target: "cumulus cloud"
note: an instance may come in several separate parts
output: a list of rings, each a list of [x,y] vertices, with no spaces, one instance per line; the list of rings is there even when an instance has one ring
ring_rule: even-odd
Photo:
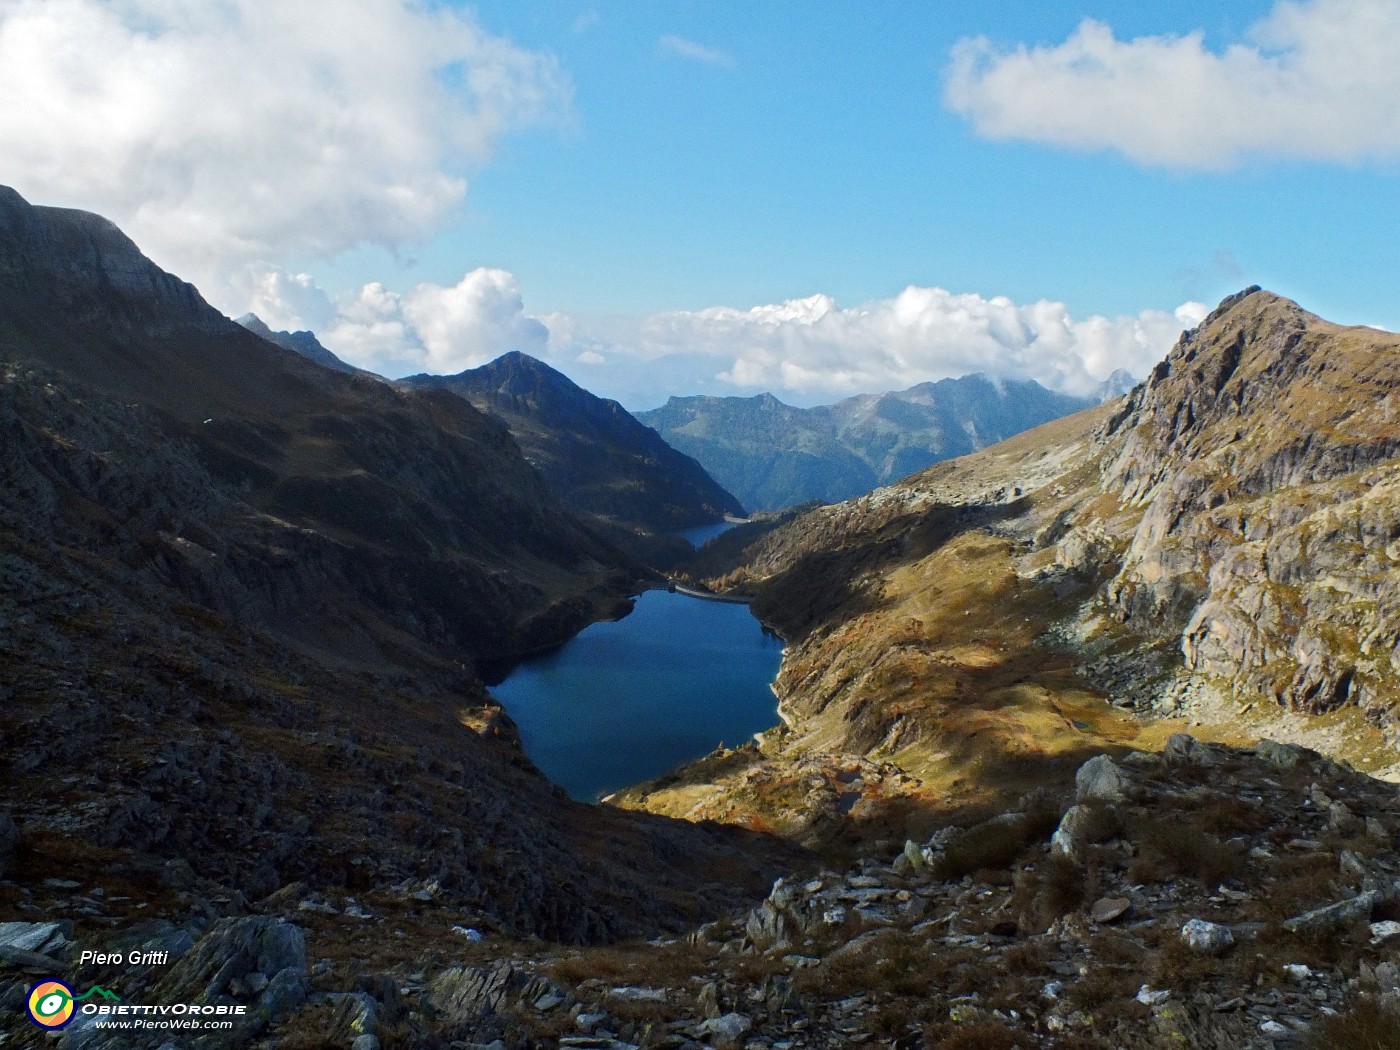
[[[549,334],[543,324],[524,313],[523,301],[514,276],[500,269],[478,268],[465,275],[457,285],[447,288],[423,283],[405,297],[401,312],[424,346],[427,370],[447,374],[488,361],[508,349],[517,349],[537,355],[543,351]]]
[[[1118,40],[1109,25],[1086,19],[1063,44],[1002,50],[983,38],[962,40],[954,48],[945,87],[945,103],[988,138],[1032,140],[1070,147],[1115,149],[1143,163],[1182,168],[1224,169],[1252,156],[1351,161],[1400,156],[1400,7],[1391,0],[1279,0],[1269,14],[1250,28],[1246,41],[1216,51],[1206,46],[1202,32]]]
[[[725,51],[707,46],[677,35],[667,34],[659,38],[657,45],[659,51],[676,56],[710,65],[728,67],[735,64],[732,56]]]
[[[462,173],[486,157],[503,131],[566,114],[571,90],[555,61],[492,36],[460,9],[401,0],[343,0],[335,5],[255,0],[184,4],[162,0],[0,0],[0,149],[6,179],[32,199],[92,208],[115,220],[162,264],[196,280],[218,299],[235,264],[290,255],[327,257],[364,242],[391,248],[430,235],[458,208],[467,187]]]
[[[269,269],[246,276],[251,310],[274,329],[311,329],[329,349],[350,363],[393,377],[419,372],[451,374],[482,364],[511,349],[542,357],[547,352],[548,329],[527,313],[514,275],[500,269],[479,268],[466,273],[457,284],[448,287],[425,281],[402,295],[374,281],[347,295],[332,298],[308,275]]]
[[[953,293],[938,287],[909,287],[896,296],[845,308],[826,294],[746,309],[723,307],[651,315],[627,331],[615,321],[602,333],[576,321],[566,327],[550,321],[550,349],[560,361],[606,346],[653,367],[670,358],[703,354],[715,363],[713,376],[736,391],[766,389],[810,403],[860,392],[902,388],[924,381],[979,372],[1001,377],[1030,378],[1064,392],[1087,393],[1119,367],[1141,376],[1164,356],[1183,329],[1198,323],[1208,311],[1202,303],[1187,302],[1172,312],[1148,310],[1129,316],[1073,318],[1065,304],[1046,300],[1020,305],[1007,298]]]
[[[275,330],[323,330],[335,319],[338,309],[331,297],[306,273],[292,274],[278,268],[244,266],[231,281],[241,300],[247,303],[247,312],[254,313]]]

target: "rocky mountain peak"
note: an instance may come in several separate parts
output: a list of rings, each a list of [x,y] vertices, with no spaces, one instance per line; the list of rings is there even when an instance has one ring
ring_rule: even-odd
[[[274,333],[272,329],[256,314],[252,312],[248,312],[234,319],[236,322],[262,338],[271,339]]]
[[[477,368],[470,369],[448,378],[481,391],[492,390],[498,394],[544,403],[548,402],[558,407],[568,405],[579,408],[586,399],[611,405],[617,403],[595,398],[566,375],[542,361],[518,350],[512,350]]]
[[[1400,336],[1368,328],[1333,325],[1274,293],[1251,288],[1224,301],[1200,326],[1184,334],[1168,357],[1101,430],[1103,487],[1142,512],[1107,598],[1124,620],[1160,620],[1180,631],[1186,666],[1310,711],[1331,710],[1344,704],[1385,705],[1393,697],[1395,577],[1391,554],[1397,511],[1393,474],[1400,438],[1394,414],[1400,382]]]
[[[1137,382],[1131,373],[1125,369],[1120,368],[1115,370],[1095,389],[1095,395],[1101,403],[1117,398],[1131,391]]]
[[[205,302],[194,287],[158,267],[114,224],[100,216],[80,210],[30,205],[15,189],[0,186],[0,274],[11,284],[21,284],[30,289],[62,287],[66,295],[65,310],[70,316],[87,317],[106,314],[112,321],[136,325],[147,331],[165,331],[176,325],[212,330],[227,324],[227,319]]]
[[[1184,333],[1170,353],[1103,428],[1103,438],[1123,440],[1122,451],[1108,471],[1130,499],[1143,499],[1166,475],[1190,461],[1210,458],[1214,473],[1235,475],[1248,491],[1270,491],[1318,471],[1330,476],[1394,454],[1400,434],[1389,419],[1400,369],[1400,337],[1366,327],[1345,327],[1328,322],[1275,294],[1252,287],[1225,299],[1199,326]]]
[[[260,317],[250,312],[235,319],[236,323],[259,337],[337,371],[367,375],[375,375],[345,362],[321,344],[312,331],[301,330],[293,332],[272,330]]]
[[[611,523],[664,531],[720,520],[726,514],[742,514],[741,504],[705,473],[698,463],[673,449],[654,431],[629,414],[618,402],[593,395],[547,364],[521,352],[513,350],[480,367],[449,376],[415,375],[399,381],[406,387],[447,390],[467,400],[478,409],[503,421],[532,463],[556,493],[573,507]]]

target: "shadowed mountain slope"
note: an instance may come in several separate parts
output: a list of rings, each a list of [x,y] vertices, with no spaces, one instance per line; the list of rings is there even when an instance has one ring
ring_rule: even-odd
[[[776,509],[810,501],[839,502],[944,460],[990,445],[1031,427],[1087,407],[1094,401],[1055,393],[1032,381],[994,382],[983,375],[973,375],[918,385],[902,391],[856,396],[831,405],[805,409],[788,406],[767,393],[750,398],[672,397],[666,405],[637,416],[679,449],[693,456],[751,509]]]
[[[198,523],[254,543],[297,552],[293,571],[250,586],[238,586],[236,560],[185,566],[189,572],[212,575],[204,584],[212,604],[250,602],[317,644],[370,646],[380,632],[400,631],[465,655],[529,650],[547,640],[529,638],[531,622],[600,585],[622,588],[633,571],[622,556],[561,509],[517,452],[506,429],[453,396],[393,389],[374,377],[338,374],[271,344],[218,314],[188,285],[154,267],[120,231],[95,215],[30,207],[10,190],[0,200],[0,359],[69,375],[90,395],[139,406],[153,415],[167,443],[190,447],[214,487],[239,499],[231,519]]]
[[[554,369],[528,355],[513,351],[483,366],[451,376],[416,375],[399,381],[412,389],[452,391],[506,424],[528,458],[550,486],[572,509],[619,523],[663,532],[722,520],[726,514],[743,515],[742,505],[714,481],[696,461],[674,449],[614,401],[597,398]]]
[[[109,222],[85,213],[34,207],[8,189],[0,192],[0,683],[4,753],[0,907],[46,910],[105,931],[112,920],[162,919],[201,927],[270,893],[290,909],[331,889],[360,895],[379,916],[364,927],[388,944],[392,925],[432,907],[437,930],[468,922],[490,932],[584,940],[655,931],[710,912],[770,881],[781,849],[756,836],[574,805],[536,772],[521,752],[513,724],[485,692],[472,668],[558,643],[584,623],[618,608],[641,570],[557,503],[503,426],[447,392],[398,390],[378,379],[332,371],[261,339],[211,309],[192,287],[154,266]],[[104,886],[112,898],[75,913],[61,886]]]

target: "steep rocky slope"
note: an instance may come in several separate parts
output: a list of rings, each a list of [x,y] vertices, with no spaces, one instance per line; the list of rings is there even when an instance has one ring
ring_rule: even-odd
[[[1384,719],[1399,695],[1400,581],[1395,564],[1400,555],[1400,477],[1395,460],[1400,448],[1400,337],[1368,329],[1333,326],[1268,293],[1256,292],[1225,303],[1200,329],[1188,334],[1104,428],[1101,489],[1143,513],[1120,556],[1121,568],[1105,594],[1109,609],[1122,622],[1159,619],[1180,641],[1186,667],[1223,680],[1239,695],[1261,695],[1314,714],[1352,703]]]
[[[83,213],[34,207],[9,190],[0,195],[0,729],[5,810],[0,827],[0,903],[8,917],[49,914],[95,929],[148,917],[183,922],[238,914],[270,892],[308,901],[330,889],[379,894],[442,924],[473,923],[483,930],[581,941],[663,929],[714,910],[766,881],[789,854],[756,836],[575,805],[545,781],[522,754],[511,721],[485,694],[474,668],[550,645],[621,603],[642,570],[558,504],[502,426],[447,392],[398,391],[380,380],[332,371],[261,339],[211,310],[192,287],[157,269],[109,222]],[[81,899],[67,891],[74,883],[103,890]]]
[[[1023,789],[1040,777],[1061,774],[1089,749],[1118,744],[1150,746],[1187,720],[1208,736],[1245,742],[1265,733],[1303,740],[1377,771],[1396,765],[1397,607],[1396,391],[1400,388],[1400,336],[1332,325],[1269,293],[1253,289],[1227,300],[1125,399],[1064,419],[839,506],[817,509],[749,544],[721,582],[756,594],[755,608],[791,642],[777,686],[787,723],[753,749],[704,761],[628,798],[661,811],[760,819],[815,843],[882,829],[959,797]],[[839,777],[858,769],[855,789]]]
[[[697,459],[750,509],[777,509],[812,501],[835,502],[855,496],[941,461],[979,449],[1037,425],[1085,408],[1094,401],[1055,393],[1032,381],[994,382],[979,374],[921,384],[902,391],[856,396],[831,405],[805,409],[788,406],[767,393],[752,398],[672,397],[665,406],[638,415],[673,445]]]

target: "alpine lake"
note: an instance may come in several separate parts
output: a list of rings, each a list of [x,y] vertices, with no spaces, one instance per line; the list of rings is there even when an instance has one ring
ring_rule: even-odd
[[[523,662],[491,690],[518,726],[525,751],[542,772],[577,800],[592,802],[622,788],[659,777],[723,744],[735,746],[777,723],[776,700],[771,688],[781,660],[784,643],[752,617],[746,605],[706,600],[659,589],[637,595],[633,612],[618,620],[592,624],[556,651]]]

